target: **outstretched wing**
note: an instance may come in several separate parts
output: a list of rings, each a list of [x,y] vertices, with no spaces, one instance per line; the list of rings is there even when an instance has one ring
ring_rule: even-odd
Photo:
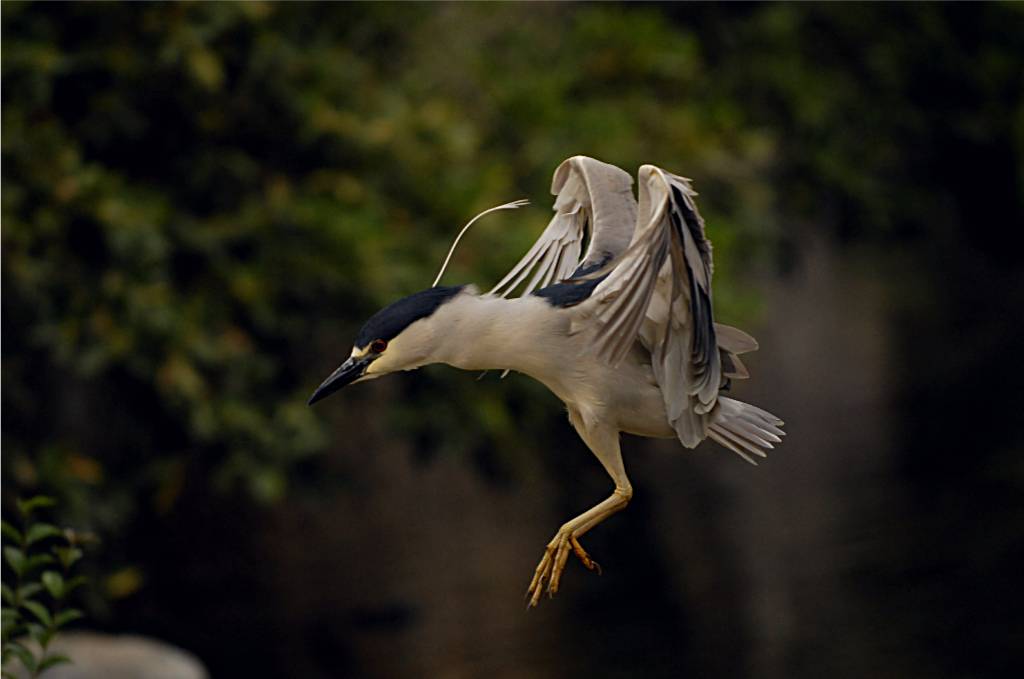
[[[614,365],[623,360],[638,339],[651,353],[654,374],[662,392],[669,420],[684,445],[693,447],[707,435],[707,427],[722,381],[722,367],[712,310],[712,254],[689,180],[647,164],[639,170],[639,221],[631,245],[617,261],[590,275],[596,277],[608,270],[607,277],[598,284],[574,325],[575,331],[594,324],[597,354]]]
[[[585,156],[575,156],[564,161],[555,171],[551,191],[556,197],[553,208],[555,215],[539,238],[523,258],[488,294],[506,297],[527,281],[520,294],[525,297],[535,290],[568,278],[574,274],[598,268],[611,260],[626,249],[633,234],[637,209],[632,192],[632,178],[619,168]],[[590,241],[585,257],[580,261],[584,242],[589,236]]]

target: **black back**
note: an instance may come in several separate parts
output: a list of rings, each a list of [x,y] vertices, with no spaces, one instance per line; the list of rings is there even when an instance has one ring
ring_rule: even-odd
[[[577,305],[590,297],[597,285],[607,277],[607,275],[591,280],[578,280],[581,278],[601,268],[611,259],[611,255],[607,255],[600,260],[590,265],[581,265],[569,278],[562,282],[552,284],[534,292],[532,294],[543,298],[552,306],[565,308]]]
[[[396,301],[373,315],[362,327],[355,341],[355,347],[362,349],[377,338],[389,341],[406,329],[413,322],[430,316],[442,305],[463,290],[464,286],[439,286],[422,291]]]
[[[597,279],[575,282],[571,278],[564,282],[553,284],[534,292],[533,295],[543,298],[552,306],[565,308],[577,305],[590,297],[596,287],[606,276]]]

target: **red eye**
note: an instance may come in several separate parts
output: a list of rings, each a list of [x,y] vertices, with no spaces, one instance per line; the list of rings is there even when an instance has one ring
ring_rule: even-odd
[[[377,339],[372,342],[370,348],[373,353],[382,353],[386,349],[388,345],[386,341],[382,339]]]

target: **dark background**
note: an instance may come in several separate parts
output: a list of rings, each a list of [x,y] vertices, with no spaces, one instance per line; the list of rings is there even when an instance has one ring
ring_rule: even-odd
[[[1024,17],[1020,4],[815,5],[129,4],[4,3],[3,11],[3,507],[19,495],[45,491],[60,499],[60,520],[101,536],[89,559],[89,628],[154,635],[194,652],[216,676],[999,677],[1019,670],[1024,638],[1019,590],[1024,532],[1021,362],[1024,273],[1017,244],[1024,221]],[[628,510],[587,535],[586,545],[606,570],[599,578],[570,563],[558,598],[526,613],[522,596],[544,544],[560,524],[605,496],[610,482],[568,425],[558,400],[520,375],[498,380],[438,367],[353,387],[312,410],[304,398],[345,357],[360,323],[381,305],[429,285],[456,229],[480,209],[525,196],[534,206],[484,220],[465,240],[444,280],[490,285],[519,258],[548,219],[550,173],[562,159],[582,152],[630,170],[648,161],[693,178],[716,252],[716,315],[752,332],[762,344],[736,394],[784,417],[790,436],[768,461],[753,469],[709,442],[690,453],[673,443],[626,439],[623,451],[637,495]]]

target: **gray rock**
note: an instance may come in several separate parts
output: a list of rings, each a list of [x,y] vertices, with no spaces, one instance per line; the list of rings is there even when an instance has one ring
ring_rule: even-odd
[[[50,652],[66,654],[74,663],[56,666],[43,674],[43,679],[207,679],[208,673],[200,661],[190,653],[161,641],[136,635],[112,635],[89,632],[70,632],[59,635],[50,645]]]

